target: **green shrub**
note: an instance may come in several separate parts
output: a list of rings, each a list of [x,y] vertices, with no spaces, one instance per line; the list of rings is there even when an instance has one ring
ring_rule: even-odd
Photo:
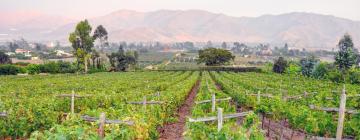
[[[7,64],[5,65],[0,65],[0,75],[16,75],[20,72],[20,68],[14,65]]]
[[[32,75],[40,73],[40,65],[35,64],[31,64],[26,67],[28,74],[31,74]]]
[[[26,66],[30,64],[31,63],[25,62],[19,62],[15,63],[15,65],[20,66]]]
[[[18,67],[19,69],[19,73],[23,74],[27,73],[27,71],[26,67]]]
[[[272,72],[273,64],[268,62],[266,64],[265,63],[263,67],[261,67],[261,71],[265,73],[271,73]]]
[[[288,74],[299,74],[301,71],[301,67],[298,65],[294,63],[290,63],[289,66],[288,68],[287,66],[287,70],[286,70]]]
[[[41,65],[40,66],[40,72],[43,73],[53,73],[51,74],[59,73],[60,69],[59,65],[55,62],[48,62],[48,63]]]
[[[329,68],[328,70],[327,65],[326,63],[319,63],[315,68],[312,74],[312,78],[313,77],[317,79],[326,79],[324,78],[328,77]]]
[[[329,72],[328,79],[329,79],[334,82],[339,83],[343,82],[344,80],[342,75],[341,72],[340,72],[336,70]]]
[[[360,84],[360,70],[356,69],[351,69],[349,73],[349,78],[348,79],[351,84]]]
[[[57,63],[59,66],[59,73],[75,73],[77,70],[76,66],[69,62],[58,61]]]
[[[91,74],[91,73],[104,72],[108,72],[104,69],[91,68],[91,69],[87,72]]]
[[[37,64],[31,64],[26,67],[27,70],[29,74],[47,73],[55,74],[56,73],[75,73],[77,71],[76,66],[75,66],[69,62],[66,62],[61,61],[57,62],[49,62],[45,64],[35,65]]]
[[[288,64],[286,60],[282,57],[280,57],[276,60],[275,61],[273,67],[273,72],[278,73],[284,73],[288,66]]]

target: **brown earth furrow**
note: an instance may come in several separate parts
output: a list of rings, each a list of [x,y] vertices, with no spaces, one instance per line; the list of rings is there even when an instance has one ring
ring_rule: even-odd
[[[195,98],[199,88],[200,82],[200,80],[198,80],[189,93],[185,101],[178,110],[177,115],[177,121],[173,123],[169,123],[165,124],[162,128],[158,129],[158,131],[160,134],[159,140],[181,140],[183,139],[183,135],[185,128],[186,120],[186,116],[188,116],[191,112],[192,107],[194,103]]]

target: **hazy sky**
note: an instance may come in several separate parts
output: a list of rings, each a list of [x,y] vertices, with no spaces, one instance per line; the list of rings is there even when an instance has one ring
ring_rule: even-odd
[[[278,14],[290,12],[308,12],[331,15],[360,21],[360,0],[0,0],[0,12],[7,11],[7,12],[18,11],[32,11],[56,15],[59,15],[76,18],[93,17],[107,14],[116,10],[125,9],[139,11],[153,11],[161,9],[179,10],[196,9],[204,10],[217,13],[223,13],[232,16],[251,16],[249,17],[259,16],[265,14]]]

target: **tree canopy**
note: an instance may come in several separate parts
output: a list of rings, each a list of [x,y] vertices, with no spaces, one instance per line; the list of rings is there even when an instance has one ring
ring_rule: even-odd
[[[101,48],[106,47],[104,46],[108,45],[108,33],[106,29],[101,25],[100,25],[95,29],[93,37],[95,39],[99,39],[100,45]]]
[[[273,72],[278,73],[284,73],[288,65],[287,61],[282,57],[280,57],[276,60],[275,61],[273,67]]]
[[[205,65],[210,66],[222,65],[234,59],[235,58],[230,51],[222,49],[212,48],[206,48],[208,49],[200,50],[199,51],[199,56],[198,63],[205,63]]]
[[[355,48],[354,47],[351,36],[349,34],[345,34],[338,44],[339,51],[335,54],[335,63],[339,70],[343,71],[343,72],[348,70],[350,68],[355,64],[357,63],[358,58],[359,54],[357,49]]]
[[[310,77],[313,74],[315,67],[319,61],[319,60],[315,58],[316,57],[312,55],[310,56],[309,56],[305,58],[303,58],[300,60],[301,68],[302,75]]]
[[[114,53],[113,52],[110,56],[109,54],[108,57],[110,61],[111,66],[116,70],[114,71],[124,71],[128,68],[130,64],[136,64],[137,56],[138,58],[137,53],[128,51],[129,52],[125,52],[122,46],[120,46],[118,52]]]
[[[11,60],[8,55],[7,56],[4,52],[0,51],[0,64],[10,64],[11,62]]]
[[[74,50],[74,54],[77,58],[78,65],[81,64],[85,65],[84,66],[85,72],[87,72],[87,59],[91,56],[89,55],[92,51],[92,49],[94,45],[94,40],[93,36],[90,35],[92,30],[92,28],[90,24],[89,24],[87,20],[83,20],[85,21],[80,21],[77,25],[74,32],[72,33],[70,33],[69,40],[71,43]]]

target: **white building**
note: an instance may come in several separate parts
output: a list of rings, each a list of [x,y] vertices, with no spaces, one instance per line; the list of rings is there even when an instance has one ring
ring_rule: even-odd
[[[15,52],[17,54],[23,54],[27,57],[31,57],[30,51],[31,52],[30,50],[18,49],[16,49]]]
[[[55,50],[57,56],[71,56],[73,55],[62,50]]]

